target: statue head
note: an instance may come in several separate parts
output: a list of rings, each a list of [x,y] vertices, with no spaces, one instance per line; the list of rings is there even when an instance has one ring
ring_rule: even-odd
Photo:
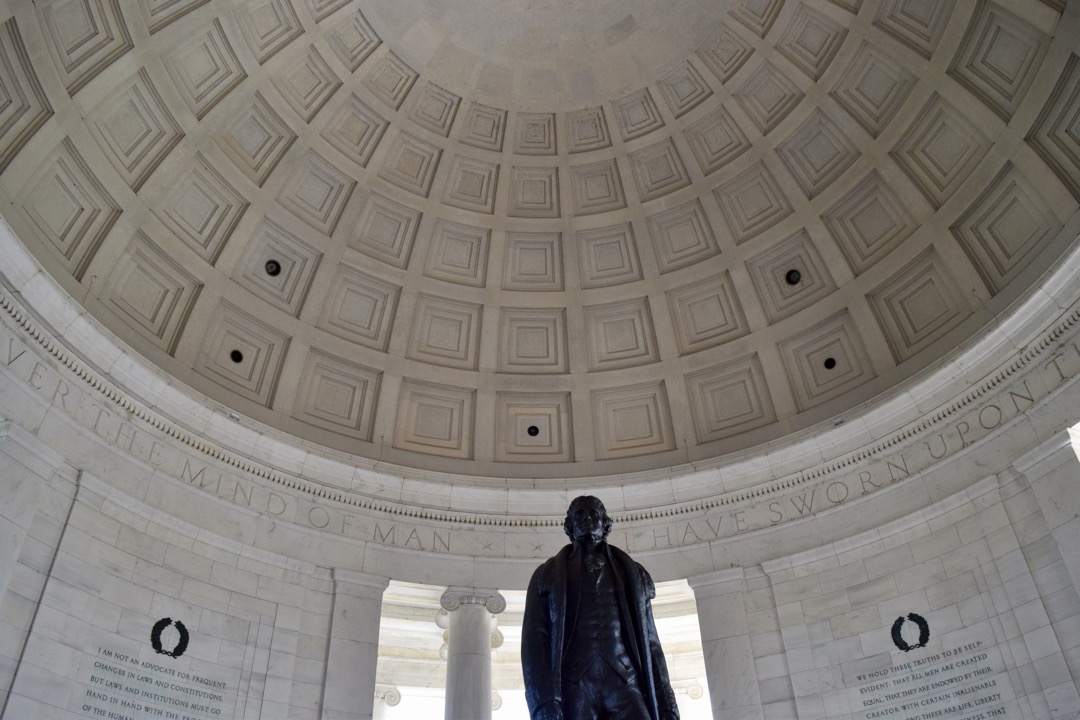
[[[590,541],[596,543],[606,540],[612,529],[613,522],[599,498],[592,496],[579,496],[570,503],[564,523],[564,531],[570,538],[574,543]]]

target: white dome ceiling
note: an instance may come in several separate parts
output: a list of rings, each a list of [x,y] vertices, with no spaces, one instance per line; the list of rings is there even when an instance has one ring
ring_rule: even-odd
[[[487,478],[583,478],[701,462],[784,437],[886,393],[985,331],[1070,246],[1080,190],[1077,9],[1031,0],[1004,3],[790,0],[688,1],[472,0],[450,3],[391,0],[193,0],[137,5],[56,1],[6,4],[0,84],[9,102],[0,115],[0,189],[8,222],[51,273],[99,320],[172,376],[246,417],[328,448],[396,465]]]
[[[422,76],[461,96],[514,111],[549,112],[574,110],[603,103],[636,89],[681,64],[692,50],[703,43],[726,15],[726,4],[701,0],[677,0],[662,3],[651,0],[478,0],[462,3],[377,1],[361,3],[363,14],[384,38],[393,38],[393,50]]]

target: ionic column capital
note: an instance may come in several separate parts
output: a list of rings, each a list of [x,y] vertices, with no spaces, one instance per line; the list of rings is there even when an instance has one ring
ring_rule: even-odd
[[[489,612],[496,615],[505,610],[506,604],[505,598],[495,589],[450,586],[445,590],[440,599],[440,606],[448,612],[452,612],[464,605],[477,605],[485,607]]]
[[[397,706],[401,701],[402,697],[399,688],[395,685],[376,685],[375,696],[387,706],[392,707]]]

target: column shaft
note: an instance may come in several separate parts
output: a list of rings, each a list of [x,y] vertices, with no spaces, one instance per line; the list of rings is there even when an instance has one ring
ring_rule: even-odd
[[[445,720],[490,720],[492,715],[491,614],[497,614],[505,608],[505,600],[494,589],[450,588],[442,595],[442,607],[449,612],[449,627],[445,711]]]

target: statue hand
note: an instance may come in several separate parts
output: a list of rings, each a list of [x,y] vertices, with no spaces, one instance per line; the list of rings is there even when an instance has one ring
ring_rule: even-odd
[[[534,716],[533,720],[564,720],[561,702],[556,700],[544,704]]]

